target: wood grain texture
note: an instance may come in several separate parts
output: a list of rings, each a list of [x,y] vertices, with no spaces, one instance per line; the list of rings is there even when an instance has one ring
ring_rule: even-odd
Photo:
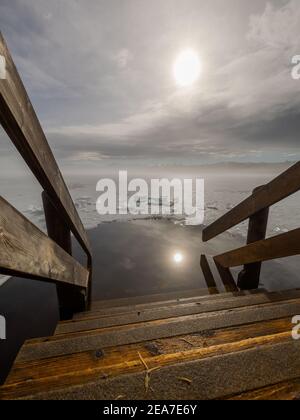
[[[217,269],[219,273],[221,279],[227,292],[233,292],[238,291],[238,288],[236,284],[232,274],[229,268],[221,266],[219,263],[214,257],[214,261]]]
[[[269,213],[270,208],[266,208],[251,216],[249,220],[248,234],[247,239],[247,244],[249,244],[262,240],[266,238],[267,229]],[[253,290],[259,288],[261,270],[262,266],[262,262],[256,262],[258,263],[249,264],[245,265],[243,271],[239,274],[237,283],[240,290]],[[254,194],[262,188],[262,186],[256,188],[253,192]]]
[[[205,242],[214,238],[222,233],[244,221],[253,215],[264,209],[268,208],[300,190],[300,162],[297,163],[269,183],[253,193],[253,194],[209,226],[203,230],[203,239]]]
[[[206,287],[199,289],[194,289],[180,290],[173,292],[166,292],[157,294],[137,296],[125,298],[110,299],[104,300],[100,300],[93,302],[92,301],[91,310],[99,310],[104,311],[111,310],[115,308],[117,310],[122,307],[127,309],[131,306],[140,307],[140,308],[146,305],[163,306],[168,303],[179,302],[188,299],[205,298],[209,296],[209,292]]]
[[[214,290],[214,293],[211,294],[219,294],[216,283],[214,278],[210,267],[206,256],[202,254],[200,258],[200,266],[202,270],[208,289],[213,290]]]
[[[242,307],[267,303],[273,303],[291,299],[300,298],[300,291],[290,291],[292,292],[278,293],[271,294],[267,293],[250,294],[245,296],[235,297],[229,296],[225,297],[221,300],[212,298],[206,302],[200,302],[152,309],[148,309],[137,312],[119,314],[112,316],[100,316],[82,320],[74,319],[70,321],[60,322],[56,330],[54,335],[78,332],[123,325],[129,325],[133,323],[146,322],[155,320],[171,318],[171,317],[213,312],[220,310],[242,308]]]
[[[6,58],[6,79],[0,81],[0,122],[10,138],[46,192],[51,196],[55,204],[79,242],[88,254],[91,254],[88,238],[57,164],[35,112],[21,80],[5,42],[0,32],[0,54]]]
[[[56,209],[47,193],[44,191],[42,194],[42,198],[48,235],[52,240],[56,243],[70,255],[72,256],[71,232],[67,225],[64,222],[60,214]],[[87,301],[86,290],[75,288],[68,284],[59,283],[56,287],[57,289],[58,302],[59,306],[60,320],[65,320],[72,319],[74,313],[85,311],[87,308]]]
[[[300,228],[294,230],[268,239],[256,242],[240,248],[215,257],[216,263],[226,268],[240,266],[244,264],[248,264],[293,256],[300,254]]]
[[[283,382],[300,378],[300,361],[299,357],[300,341],[289,340],[280,342],[255,344],[254,339],[252,347],[219,355],[164,366],[160,366],[148,376],[148,382],[145,368],[140,372],[110,377],[100,376],[91,382],[81,384],[76,386],[57,389],[49,389],[44,393],[34,393],[25,397],[26,399],[85,400],[116,400],[118,396],[123,395],[123,399],[132,401],[149,399],[154,400],[176,400],[180,401],[191,400],[209,400],[218,399]],[[182,377],[189,378],[189,383],[182,381]],[[149,386],[147,393],[146,388],[147,382]]]
[[[109,347],[125,345],[162,338],[173,337],[185,334],[190,334],[205,330],[226,328],[258,322],[266,320],[272,320],[287,317],[292,317],[300,311],[300,299],[276,303],[257,305],[241,308],[225,310],[221,310],[214,312],[167,319],[100,329],[89,331],[58,335],[51,337],[38,339],[28,340],[23,346],[17,357],[17,361],[20,362],[39,360],[50,357],[59,356],[93,350],[104,349]]]
[[[51,281],[56,283],[60,282],[84,288],[88,288],[88,280],[89,272],[53,241],[49,238],[0,196],[0,271],[5,274],[16,275],[23,277],[35,278],[41,280]]]
[[[291,340],[290,331],[290,319],[279,319],[281,320],[270,321],[221,330],[212,330],[194,334],[164,339],[159,339],[152,342],[145,342],[127,346],[113,347],[101,350],[45,359],[37,362],[16,363],[13,370],[8,378],[4,387],[0,388],[0,398],[4,399],[21,397],[27,395],[81,384],[101,378],[115,377],[121,375],[141,372],[145,369],[139,354],[147,364],[149,369],[166,367],[174,364],[204,359],[210,357],[223,356],[230,353],[244,351],[258,346],[273,345]]]
[[[267,387],[261,388],[241,394],[228,398],[228,400],[245,401],[279,401],[299,401],[300,397],[300,377],[299,379],[283,382],[273,385]]]
[[[210,295],[206,297],[200,297],[196,299],[189,300],[184,300],[179,303],[175,302],[169,305],[163,305],[155,307],[149,306],[136,307],[134,306],[129,307],[127,311],[125,307],[119,308],[112,308],[112,310],[93,311],[93,310],[77,314],[74,314],[72,321],[66,321],[69,322],[86,321],[110,317],[123,317],[137,312],[144,313],[149,313],[149,311],[161,310],[162,308],[169,309],[179,307],[182,305],[191,305],[195,303],[199,303],[203,306],[205,306],[213,300],[213,302],[224,301],[225,305],[228,299],[238,299],[242,297],[254,297],[257,295],[263,295],[267,297],[270,302],[276,300],[284,300],[284,296],[288,296],[286,299],[299,297],[300,289],[292,290],[288,290],[284,292],[268,292],[263,289],[257,289],[253,291],[245,291],[233,293],[225,293],[214,295]],[[283,297],[279,299],[279,295]],[[64,322],[60,323],[64,325]]]
[[[209,295],[205,295],[199,296],[197,295],[193,298],[186,298],[182,299],[151,303],[147,304],[141,304],[117,307],[107,307],[103,309],[98,305],[98,301],[92,302],[92,309],[86,312],[74,314],[73,320],[83,320],[102,317],[113,316],[118,316],[122,317],[124,314],[140,312],[147,310],[152,310],[183,305],[195,303],[204,303],[211,300],[211,295],[213,295],[214,300],[223,300],[224,298],[237,297],[245,296],[250,294],[253,295],[259,293],[266,292],[262,289],[251,291],[246,291],[217,294],[211,293],[213,290],[209,290]]]

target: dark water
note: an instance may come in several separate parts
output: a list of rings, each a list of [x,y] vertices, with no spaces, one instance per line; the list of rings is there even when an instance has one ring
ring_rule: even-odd
[[[19,349],[25,340],[31,338],[46,336],[53,333],[58,320],[58,312],[56,292],[56,288],[52,285],[26,279],[16,278],[11,279],[0,288],[0,312],[6,319],[6,340],[0,340],[0,383],[4,380],[16,356]]]
[[[201,240],[201,227],[185,227],[166,221],[136,221],[129,223],[114,223],[102,224],[88,232],[93,249],[94,265],[93,290],[93,300],[135,296],[183,290],[206,287],[199,265],[200,254],[204,253],[209,256],[218,254],[241,245],[237,239],[227,235],[212,241],[208,244],[203,244]],[[7,319],[7,340],[0,340],[0,382],[5,378],[20,347],[26,339],[31,338],[52,335],[58,320],[58,310],[55,286],[40,282],[16,278],[8,281],[4,286],[0,287],[0,313]],[[289,267],[285,261],[265,264],[262,277],[262,285],[273,290],[300,286],[299,279],[291,274],[296,271],[292,260]],[[77,245],[74,243],[74,255],[80,260],[82,256]],[[175,263],[174,258],[175,254],[180,254],[182,259],[180,263]],[[218,286],[222,289],[219,279]]]
[[[201,230],[196,227],[187,227],[177,226],[169,222],[136,221],[129,223],[118,223],[102,224],[90,232],[90,237],[93,244],[95,275],[93,285],[93,300],[143,295],[173,291],[206,287],[203,277],[200,270],[199,261],[201,246]],[[177,264],[174,260],[175,255],[179,255],[182,261]]]

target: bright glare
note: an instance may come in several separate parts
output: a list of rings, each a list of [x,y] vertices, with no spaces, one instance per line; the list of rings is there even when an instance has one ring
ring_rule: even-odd
[[[183,262],[183,256],[182,254],[178,252],[179,253],[174,254],[173,259],[176,264],[179,264]]]
[[[177,58],[174,65],[174,76],[177,84],[184,87],[192,85],[199,77],[201,72],[201,63],[199,57],[194,50],[189,49],[182,52]]]

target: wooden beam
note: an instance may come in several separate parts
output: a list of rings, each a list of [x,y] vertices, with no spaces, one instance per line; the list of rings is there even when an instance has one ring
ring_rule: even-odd
[[[293,256],[300,254],[300,228],[265,240],[259,241],[241,248],[237,249],[215,257],[215,261],[223,267],[225,268],[236,267],[246,264],[248,264]]]
[[[274,385],[269,386],[250,391],[244,393],[229,397],[228,400],[237,401],[298,401],[300,393],[300,378],[294,380],[290,380],[286,382],[281,382]]]
[[[219,219],[203,230],[203,241],[208,241],[223,233],[229,229],[237,225],[262,210],[268,208],[300,190],[300,162],[297,163],[269,183],[264,186]]]
[[[48,194],[44,191],[42,194],[42,198],[48,235],[50,238],[70,255],[72,256],[72,251],[71,234],[70,230],[61,217],[61,216],[53,204]],[[59,306],[60,318],[62,320],[72,319],[75,312],[84,312],[87,308],[87,291],[68,284],[57,284],[57,293]]]
[[[250,217],[248,231],[247,244],[249,244],[262,240],[266,238],[267,229],[269,213],[269,208],[267,208],[262,210]],[[262,266],[262,262],[256,262],[258,263],[249,264],[245,265],[243,271],[240,272],[238,276],[238,285],[239,289],[244,290],[253,290],[258,288],[259,286],[261,270]],[[253,192],[255,194],[259,189],[264,188],[261,186],[256,188]]]
[[[210,294],[219,294],[216,283],[214,278],[210,267],[207,259],[206,255],[202,254],[200,258],[200,266],[202,270],[207,287],[210,292],[211,290]]]
[[[0,55],[4,56],[6,63],[6,78],[0,81],[0,122],[10,138],[43,188],[51,197],[62,216],[85,251],[90,255],[91,253],[88,238],[57,164],[35,112],[3,38],[0,32]]]
[[[214,258],[215,263],[221,279],[224,285],[226,292],[237,292],[238,290],[238,288],[235,282],[232,274],[230,270],[230,268],[226,268],[222,266],[217,262],[216,258]]]
[[[84,288],[88,287],[89,272],[53,241],[29,221],[5,200],[0,195],[0,272],[5,274],[14,275],[57,283],[64,283]]]

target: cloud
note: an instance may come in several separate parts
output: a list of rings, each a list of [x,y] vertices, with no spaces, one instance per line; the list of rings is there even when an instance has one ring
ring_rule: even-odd
[[[248,35],[248,39],[255,42],[263,48],[275,48],[281,50],[286,50],[293,51],[294,49],[298,50],[299,46],[299,35],[300,11],[299,2],[296,0],[291,0],[284,5],[284,6],[277,8],[270,2],[267,3],[265,10],[261,15],[255,15],[250,17],[250,29]]]
[[[117,64],[120,69],[124,69],[128,67],[129,63],[133,58],[133,56],[131,52],[128,49],[124,48],[117,52],[117,53],[114,57],[115,60]]]
[[[77,152],[67,158],[71,161],[77,161],[75,162],[85,161],[93,161],[97,162],[98,161],[102,161],[103,159],[107,159],[108,157],[98,152]]]
[[[26,85],[28,84],[32,84],[32,92],[44,98],[52,96],[54,92],[59,92],[60,98],[63,94],[67,95],[71,94],[67,90],[66,84],[59,80],[51,76],[51,75],[44,71],[27,58],[16,56],[14,58],[18,63],[19,68],[22,75],[22,79]]]
[[[135,1],[121,2],[91,1],[88,9],[83,1],[47,2],[43,0],[23,2],[16,0],[4,0],[4,11],[0,19],[10,39],[16,61],[35,104],[50,142],[57,156],[69,162],[95,162],[112,158],[166,160],[170,158],[205,161],[244,159],[264,159],[266,155],[285,158],[287,152],[299,156],[300,82],[291,79],[291,58],[300,52],[299,32],[300,23],[300,2],[295,0],[287,1],[275,0],[270,3],[227,0],[225,8],[224,2],[217,0],[205,4],[192,0],[186,2],[165,0],[163,7],[160,2]],[[189,45],[199,50],[203,61],[203,77],[192,89],[178,89],[172,79],[172,62],[181,48]]]

